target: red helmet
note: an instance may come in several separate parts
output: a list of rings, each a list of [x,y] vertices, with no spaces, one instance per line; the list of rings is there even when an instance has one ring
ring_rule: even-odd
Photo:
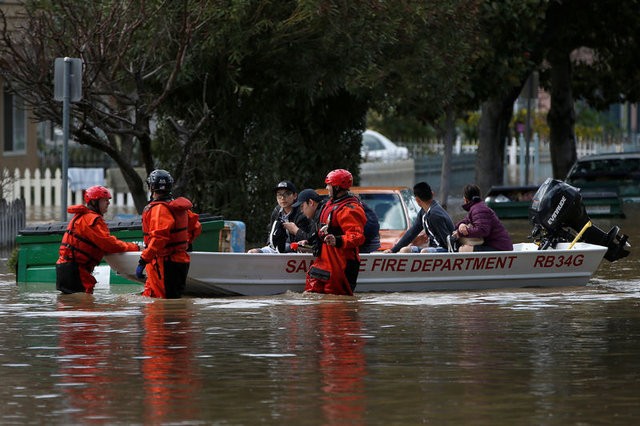
[[[325,183],[335,187],[338,187],[342,189],[347,190],[351,187],[353,183],[353,179],[352,175],[348,170],[342,169],[337,169],[328,173],[325,180]]]
[[[108,189],[102,186],[92,186],[85,191],[84,198],[85,203],[89,203],[92,200],[97,200],[106,198],[107,200],[112,198],[111,194]]]

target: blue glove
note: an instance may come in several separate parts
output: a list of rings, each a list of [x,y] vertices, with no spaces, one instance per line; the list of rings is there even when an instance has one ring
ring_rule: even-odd
[[[136,271],[135,273],[137,278],[143,279],[147,278],[146,277],[144,273],[145,269],[145,265],[139,265],[136,267]]]
[[[137,278],[141,279],[145,279],[146,277],[146,275],[144,274],[146,262],[141,258],[140,258],[138,266],[137,265],[135,274]]]

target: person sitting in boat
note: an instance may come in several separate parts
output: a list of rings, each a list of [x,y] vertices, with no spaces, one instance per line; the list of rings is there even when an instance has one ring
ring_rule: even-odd
[[[111,234],[103,217],[107,211],[112,197],[110,191],[102,186],[92,186],[85,191],[84,196],[85,205],[74,205],[67,208],[68,213],[74,214],[63,237],[59,250],[59,257],[56,264],[56,289],[66,294],[81,292],[92,294],[97,280],[92,274],[94,269],[100,262],[105,254],[141,250],[137,243],[121,241]]]
[[[452,219],[448,214],[433,197],[434,194],[430,186],[427,182],[419,182],[413,186],[414,197],[417,203],[421,208],[410,229],[406,231],[397,243],[390,249],[385,250],[385,253],[395,253],[399,252],[404,253],[429,253],[444,252],[448,251],[447,244],[447,236],[451,235],[455,229]],[[428,246],[423,248],[410,244],[423,230],[428,237]]]
[[[295,185],[290,181],[286,180],[278,183],[273,190],[276,196],[276,200],[278,204],[274,209],[271,215],[267,243],[264,247],[250,249],[247,253],[286,253],[292,251],[290,243],[299,241],[296,236],[296,232],[291,232],[283,225],[288,222],[292,222],[305,233],[311,232],[311,224],[308,218],[300,211],[299,207],[292,206],[296,202],[298,194]]]
[[[356,286],[360,265],[359,248],[365,240],[364,231],[366,216],[359,199],[348,191],[353,183],[353,178],[350,172],[344,169],[337,169],[329,172],[325,180],[329,194],[329,199],[322,208],[319,219],[320,227],[317,234],[318,249],[316,251],[317,256],[314,260],[306,276],[305,292],[325,293],[339,295],[352,295]]]
[[[462,208],[468,212],[467,216],[462,220],[456,224],[456,231],[452,234],[453,238],[458,240],[460,244],[457,251],[464,252],[495,251],[509,251],[513,250],[513,244],[510,235],[493,210],[484,203],[480,196],[480,190],[478,186],[474,184],[469,184],[464,187],[463,194],[463,203]]]
[[[300,242],[307,242],[317,233],[320,214],[323,207],[326,201],[325,197],[321,196],[313,189],[308,188],[303,190],[298,194],[296,202],[292,206],[299,209],[301,212],[309,221],[310,226],[306,230],[299,227],[296,223],[291,221],[283,223],[283,225],[290,235],[294,235],[295,241]]]
[[[171,192],[174,181],[171,175],[165,170],[158,169],[151,172],[146,180],[151,194],[151,200],[144,209],[142,216],[142,226],[145,248],[142,252],[136,272],[136,276],[141,279],[146,278],[142,296],[171,299],[181,297],[186,285],[186,280],[190,264],[190,258],[188,251],[194,239],[198,237],[202,230],[198,215],[191,211],[192,203],[185,197],[174,198]]]
[[[319,222],[320,212],[326,201],[325,197],[321,196],[313,189],[308,188],[301,191],[294,206],[300,208],[303,213],[311,222],[311,232],[306,232],[301,229],[293,222],[288,222],[283,224],[288,231],[293,234],[298,242],[307,242],[313,239],[317,232]],[[379,231],[380,227],[377,215],[373,210],[360,200],[366,216],[366,223],[364,229],[365,241],[359,248],[360,253],[369,253],[377,250],[380,246],[380,236]]]

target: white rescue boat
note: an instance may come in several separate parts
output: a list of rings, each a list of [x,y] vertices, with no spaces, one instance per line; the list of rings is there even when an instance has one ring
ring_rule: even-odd
[[[515,244],[512,251],[473,252],[469,253],[456,252],[432,254],[396,254],[374,253],[361,255],[361,265],[355,292],[416,292],[534,287],[584,286],[594,274],[603,258],[611,262],[629,255],[628,236],[620,233],[617,226],[606,233],[590,222],[578,190],[562,181],[547,179],[535,194],[529,212],[534,243]],[[191,254],[191,262],[185,294],[212,296],[242,295],[249,296],[273,295],[288,292],[303,292],[307,273],[314,258],[309,254],[296,253],[286,254],[266,254],[195,252]],[[106,256],[107,261],[113,270],[133,280],[140,253],[130,252]]]
[[[355,292],[417,292],[532,287],[585,286],[597,268],[608,248],[586,243],[577,243],[571,249],[569,243],[561,243],[555,248],[542,251],[533,243],[514,244],[514,251],[467,253],[418,254],[394,254],[374,253],[361,255],[361,267]],[[252,296],[274,295],[288,292],[300,292],[304,290],[306,273],[314,258],[309,254],[263,254],[200,252],[192,252],[185,294],[202,296],[229,296],[233,295]],[[140,255],[138,251],[105,256],[111,268],[127,278],[135,280],[135,271]]]

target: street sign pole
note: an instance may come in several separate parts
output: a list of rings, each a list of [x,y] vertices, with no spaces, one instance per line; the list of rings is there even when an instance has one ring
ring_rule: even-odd
[[[67,218],[68,188],[68,151],[69,129],[70,105],[70,87],[71,63],[70,58],[64,57],[64,64],[63,91],[63,115],[62,119],[63,127],[63,145],[62,168],[62,189],[61,212],[61,221],[66,222]]]
[[[54,100],[63,102],[63,115],[62,119],[63,131],[62,175],[61,202],[61,221],[66,222],[67,218],[68,190],[68,152],[70,109],[71,102],[78,102],[82,97],[82,61],[78,58],[73,58],[66,57],[55,59],[54,82]]]

